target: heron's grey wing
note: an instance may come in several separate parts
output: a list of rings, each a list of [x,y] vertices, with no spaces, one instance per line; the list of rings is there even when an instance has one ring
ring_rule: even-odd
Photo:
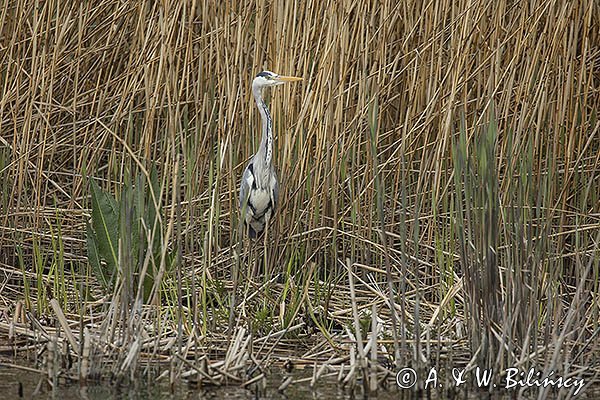
[[[275,173],[273,173],[273,180],[272,197],[271,202],[272,200],[272,206],[273,214],[275,214],[278,205],[279,187],[278,181],[277,177]]]
[[[252,171],[253,167],[252,162],[250,162],[244,171],[241,182],[240,187],[240,209],[244,209],[250,193],[250,190],[254,184],[254,176]]]

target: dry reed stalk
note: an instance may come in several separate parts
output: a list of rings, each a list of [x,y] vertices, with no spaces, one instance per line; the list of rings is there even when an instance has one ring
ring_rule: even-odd
[[[91,362],[90,358],[91,352],[91,338],[89,330],[86,327],[83,332],[83,339],[82,356],[80,361],[80,365],[79,374],[80,382],[85,383],[90,375],[90,368]]]
[[[293,382],[293,378],[291,376],[287,376],[280,385],[277,390],[280,392],[284,392],[287,387]]]
[[[56,299],[51,299],[50,304],[52,307],[62,328],[67,339],[70,345],[73,352],[78,355],[79,353],[79,346],[64,314],[61,308]]]
[[[371,322],[371,329],[369,341],[368,345],[365,347],[370,347],[370,363],[369,386],[369,391],[376,392],[378,388],[377,371],[376,367],[378,359],[377,344],[378,327],[377,318],[377,309],[376,305],[372,305]]]
[[[349,259],[347,259],[346,263],[348,271],[348,277],[352,309],[354,324],[354,333],[356,337],[356,347],[358,351],[358,358],[359,368],[361,369],[363,380],[363,385],[367,387],[368,376],[367,367],[367,360],[366,353],[362,339],[362,335],[358,312],[356,296],[354,284],[354,273],[352,265]]]

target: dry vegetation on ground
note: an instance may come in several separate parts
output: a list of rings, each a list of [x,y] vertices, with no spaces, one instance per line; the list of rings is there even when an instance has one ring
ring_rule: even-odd
[[[578,374],[592,383],[600,371],[600,249],[600,126],[597,117],[600,101],[600,4],[595,1],[436,1],[172,2],[124,1],[76,2],[9,0],[0,12],[0,330],[17,343],[70,344],[77,361],[71,375],[112,373],[118,376],[133,375],[147,359],[169,361],[172,380],[182,375],[213,383],[260,380],[261,369],[240,368],[291,359],[317,366],[322,374],[345,365],[339,377],[350,381],[361,376],[362,358],[381,379],[384,366],[476,365],[519,366]],[[245,164],[258,145],[259,118],[250,89],[252,77],[262,69],[304,77],[303,83],[277,88],[268,95],[275,128],[275,161],[282,183],[281,205],[267,244],[238,241],[237,185]],[[90,179],[114,197],[124,198],[124,187],[150,185],[154,166],[159,188],[154,199],[160,216],[137,228],[157,257],[133,255],[131,238],[121,237],[118,279],[105,290],[87,260],[86,227],[92,208]],[[137,279],[152,270],[154,290],[143,295]],[[374,346],[371,323],[381,333]],[[353,339],[358,334],[377,355]]]

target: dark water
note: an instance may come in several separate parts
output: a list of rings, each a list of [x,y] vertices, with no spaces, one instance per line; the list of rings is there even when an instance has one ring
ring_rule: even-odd
[[[62,384],[54,391],[47,385],[45,377],[36,373],[13,368],[0,366],[0,399],[17,399],[21,396],[26,399],[58,399],[62,400],[83,399],[95,400],[140,399],[156,400],[163,399],[233,399],[237,400],[274,399],[315,399],[319,400],[334,399],[350,399],[365,398],[359,393],[350,393],[337,385],[335,381],[320,381],[316,387],[312,388],[306,383],[289,386],[283,394],[277,391],[277,385],[282,381],[271,375],[269,382],[273,383],[274,387],[268,387],[259,393],[236,386],[232,386],[213,388],[193,388],[183,383],[175,387],[172,392],[167,385],[149,382],[140,382],[133,387],[124,387],[116,388],[109,385],[92,385],[82,388],[77,383],[71,384]],[[410,399],[415,397],[409,393],[401,393],[397,388],[390,391],[381,391],[375,396],[369,398],[385,400],[398,399]],[[38,387],[38,394],[33,395]]]
[[[290,384],[283,394],[277,391],[277,387],[283,380],[276,372],[269,376],[267,388],[258,392],[235,385],[204,388],[193,387],[183,382],[171,390],[168,385],[149,381],[138,381],[131,387],[117,387],[107,384],[91,384],[83,388],[77,383],[67,384],[63,383],[53,391],[47,383],[46,377],[37,373],[0,365],[0,399],[57,399],[64,400],[81,399],[88,400],[146,399],[150,400],[169,399],[223,399],[246,400],[268,399],[329,400],[357,399],[398,400],[447,399],[461,400],[494,399],[529,399],[536,398],[537,392],[530,392],[524,397],[519,396],[517,391],[495,393],[492,397],[487,393],[457,393],[451,397],[447,395],[418,395],[411,391],[393,387],[388,390],[381,390],[376,394],[363,395],[359,388],[353,392],[338,385],[335,379],[321,379],[314,389],[308,383]],[[586,393],[582,393],[575,399],[595,399],[600,397],[594,394],[599,392],[587,389]],[[298,371],[297,379],[306,376],[306,372]],[[555,398],[552,394],[547,399]]]

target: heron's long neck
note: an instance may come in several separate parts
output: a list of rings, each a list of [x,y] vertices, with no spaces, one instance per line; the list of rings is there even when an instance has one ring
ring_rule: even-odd
[[[259,149],[256,155],[256,158],[263,162],[266,167],[271,166],[272,154],[272,145],[273,141],[272,130],[272,120],[268,109],[262,97],[261,89],[255,88],[254,87],[253,92],[262,120],[262,137]]]

